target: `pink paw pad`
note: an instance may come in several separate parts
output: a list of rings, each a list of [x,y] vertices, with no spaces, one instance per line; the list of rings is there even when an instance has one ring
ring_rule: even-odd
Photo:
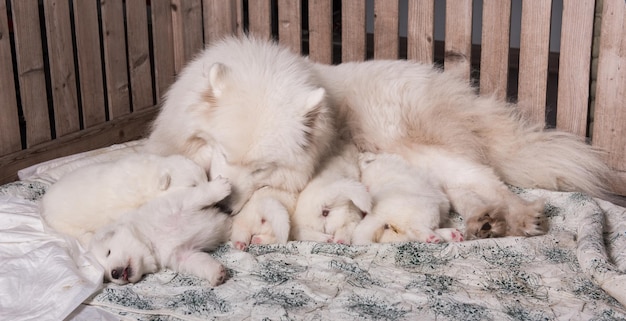
[[[236,248],[243,251],[244,250],[247,248],[247,244],[246,244],[243,242],[238,241],[234,243],[235,248]]]
[[[261,237],[257,236],[253,236],[251,240],[251,244],[262,244],[262,242],[263,242]]]
[[[463,234],[458,230],[456,230],[451,232],[451,237],[452,241],[459,242],[465,241],[464,240]]]
[[[426,243],[440,243],[441,241],[441,239],[435,235],[434,234],[430,234],[426,240]]]

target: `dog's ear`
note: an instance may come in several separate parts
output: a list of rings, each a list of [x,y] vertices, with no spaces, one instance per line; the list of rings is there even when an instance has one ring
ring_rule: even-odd
[[[160,177],[159,176],[159,181],[158,183],[159,189],[163,191],[168,189],[171,183],[171,177],[170,173],[166,171],[167,172],[162,173]]]
[[[318,108],[318,106],[322,105],[325,95],[326,94],[325,89],[320,87],[310,93],[306,100],[305,109],[308,110],[314,109]]]
[[[371,212],[372,204],[372,200],[371,196],[366,187],[362,184],[356,181],[345,181],[345,187],[342,192],[362,213],[366,214]]]
[[[221,96],[227,85],[228,80],[228,76],[231,70],[225,65],[221,63],[215,63],[209,68],[208,73],[209,83],[214,97],[218,98]]]

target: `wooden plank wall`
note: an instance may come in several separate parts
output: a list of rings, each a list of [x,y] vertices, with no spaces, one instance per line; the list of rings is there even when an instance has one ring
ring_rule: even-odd
[[[11,0],[0,2],[0,68],[11,72],[0,72],[0,144],[0,183],[14,178],[18,169],[41,161],[140,137],[145,134],[147,126],[156,113],[159,102],[177,74],[200,49],[226,35],[248,33],[277,40],[297,53],[308,54],[312,60],[326,63],[372,59],[409,59],[425,63],[441,60],[445,69],[459,68],[469,82],[479,66],[479,89],[482,94],[492,94],[504,100],[513,85],[518,84],[516,98],[524,112],[537,122],[545,121],[548,69],[549,45],[550,28],[561,28],[556,127],[584,136],[588,135],[592,35],[594,0],[563,1],[563,12],[552,12],[552,0],[523,1],[519,54],[509,47],[511,27],[511,1],[483,0],[480,50],[476,50],[477,39],[472,39],[472,29],[477,27],[472,8],[477,4],[471,0],[447,0],[445,7],[445,42],[435,42],[435,0],[407,0],[406,6],[397,0],[311,0],[307,2],[287,0],[147,0],[128,1]],[[626,109],[621,105],[625,97],[626,80],[623,72],[625,27],[623,0],[604,0],[600,54],[592,144],[607,150],[608,163],[623,177],[626,172]],[[562,26],[551,26],[552,15],[562,15]],[[511,82],[511,67],[520,72],[516,82]],[[399,22],[407,20],[406,30],[401,30]]]

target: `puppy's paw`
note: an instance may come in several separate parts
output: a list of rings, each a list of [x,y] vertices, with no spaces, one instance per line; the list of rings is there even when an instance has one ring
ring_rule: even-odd
[[[487,207],[481,211],[477,211],[476,214],[470,216],[466,222],[466,235],[468,239],[485,238],[493,238],[505,236],[507,235],[506,209],[499,207]]]
[[[218,177],[210,181],[210,183],[212,188],[212,192],[215,196],[217,199],[221,200],[225,198],[229,195],[231,194],[231,185],[230,181],[226,178],[219,176]]]
[[[432,243],[437,244],[442,242],[442,240],[438,235],[434,233],[431,233],[427,235],[425,241],[427,243]]]
[[[212,286],[217,286],[224,283],[227,278],[227,275],[226,270],[223,265],[219,264],[218,266],[211,267],[210,276],[208,279]]]
[[[273,236],[265,234],[258,234],[253,236],[251,240],[251,244],[258,244],[260,245],[265,244],[269,244],[278,243],[276,239]]]
[[[248,244],[244,243],[246,242],[237,241],[235,242],[233,242],[233,246],[238,249],[242,251],[245,251],[247,248]]]
[[[464,241],[464,237],[462,232],[455,228],[441,228],[434,231],[439,235],[447,242],[460,242]]]

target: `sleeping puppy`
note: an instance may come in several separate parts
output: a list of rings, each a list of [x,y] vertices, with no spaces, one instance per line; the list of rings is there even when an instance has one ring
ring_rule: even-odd
[[[288,241],[290,230],[290,214],[294,209],[296,201],[296,195],[288,191],[281,190],[268,186],[255,190],[252,196],[237,215],[234,216],[230,240],[235,248],[245,250],[249,244],[262,244],[285,243]]]
[[[359,180],[360,172],[358,162],[358,150],[354,144],[344,144],[341,152],[337,155],[328,159],[321,167],[318,172],[299,195],[296,207],[292,217],[291,238],[295,240],[301,240],[350,244],[353,231],[364,215],[371,211],[372,202],[371,197],[367,189]]]
[[[440,229],[442,222],[446,220],[450,208],[450,204],[440,185],[427,171],[422,171],[412,166],[398,155],[392,154],[382,154],[364,153],[360,155],[361,181],[368,187],[373,199],[373,206],[371,214],[366,216],[357,226],[354,232],[352,240],[355,245],[368,244],[374,242],[393,242],[416,241],[432,243],[437,243],[445,241],[462,241],[463,237],[461,232],[455,229]]]
[[[119,284],[139,282],[143,275],[156,272],[162,269],[167,268],[183,273],[188,273],[208,280],[214,287],[224,282],[226,275],[224,267],[207,252],[213,250],[219,245],[227,241],[231,226],[231,217],[220,208],[219,202],[228,196],[231,190],[230,182],[222,177],[193,187],[184,188],[153,199],[134,211],[126,213],[116,221],[97,230],[90,243],[90,250],[105,269],[104,280]]]
[[[166,157],[141,153],[136,153],[115,160],[87,165],[65,175],[50,187],[40,202],[41,214],[48,226],[61,233],[75,237],[86,247],[94,231],[114,221],[123,213],[134,210],[153,198],[174,191],[207,182],[208,178],[204,170],[192,161],[180,155],[174,155]]]

